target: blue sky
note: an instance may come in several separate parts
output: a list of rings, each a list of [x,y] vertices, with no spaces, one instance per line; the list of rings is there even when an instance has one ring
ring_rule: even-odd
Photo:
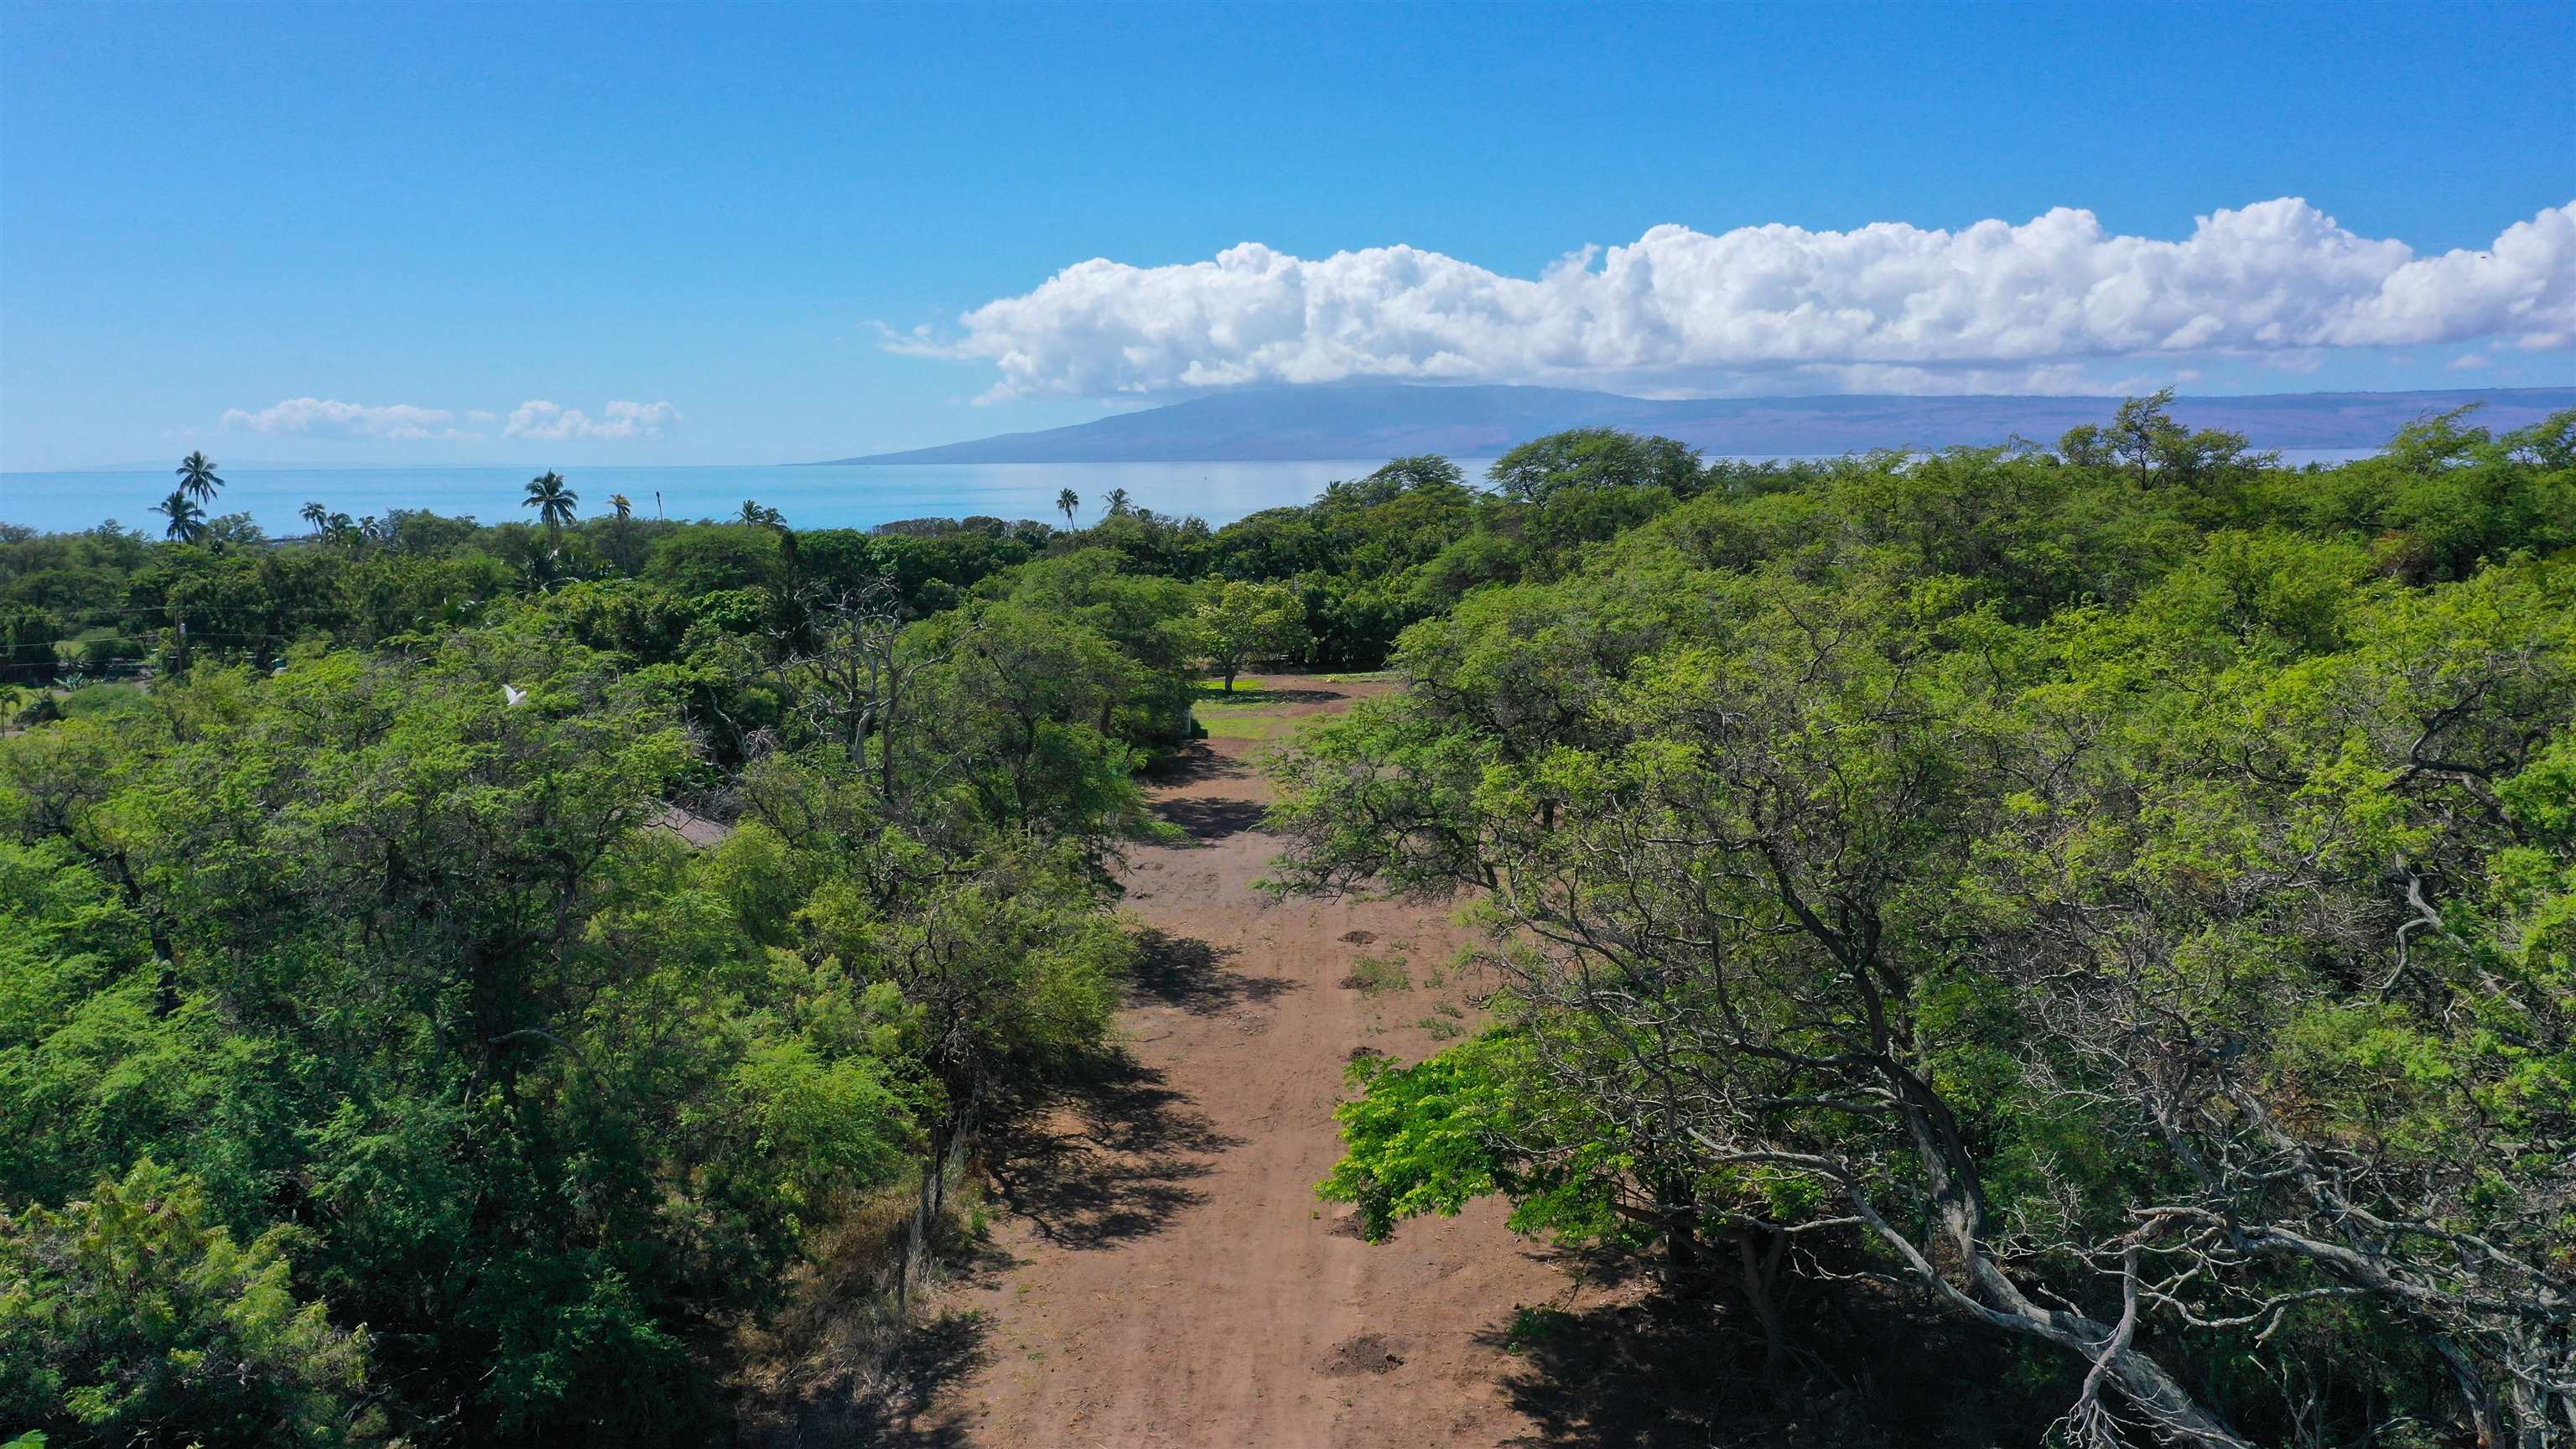
[[[0,30],[0,470],[140,461],[203,445],[220,458],[394,462],[758,462],[832,456],[1068,422],[1209,386],[1379,377],[1572,383],[1635,392],[2112,388],[2181,379],[2187,392],[2565,383],[2576,377],[2576,26],[2564,1],[2510,6],[1185,6],[33,6],[10,0]]]

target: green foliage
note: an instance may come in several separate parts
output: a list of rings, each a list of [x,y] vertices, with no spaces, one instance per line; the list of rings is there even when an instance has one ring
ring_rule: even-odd
[[[2092,1360],[2118,1316],[2121,1253],[2152,1254],[2154,1337],[2122,1351],[2120,1392],[2208,1443],[2221,1416],[2258,1433],[2291,1431],[2273,1386],[2323,1354],[2354,1371],[2299,1411],[2358,1434],[2396,1414],[2486,1435],[2562,1412],[2556,1393],[2511,1389],[2570,1371],[2549,1307],[2569,1293],[2565,1204],[2576,1147],[2576,983],[2569,966],[2576,604],[2560,498],[2570,420],[2501,440],[2440,418],[2408,430],[2386,456],[2324,473],[2280,471],[2227,436],[2185,433],[2149,398],[2047,455],[2001,449],[1851,460],[1802,477],[1713,480],[1592,552],[1530,518],[1516,535],[1543,545],[1516,585],[1479,587],[1404,633],[1391,658],[1412,687],[1317,728],[1277,762],[1280,889],[1366,888],[1477,899],[1503,1027],[1414,1067],[1366,1066],[1326,1195],[1359,1203],[1368,1231],[1500,1192],[1527,1226],[1689,1257],[1702,1234],[1798,1235],[1829,1271],[1897,1272],[1936,1303]],[[1584,482],[1579,438],[1536,451],[1508,485],[1522,506],[1641,488],[1635,469]]]
[[[1284,585],[1211,580],[1191,617],[1199,647],[1213,668],[1221,674],[1229,694],[1240,671],[1250,660],[1294,657],[1305,641],[1305,607],[1294,591]]]
[[[1513,1228],[1581,1242],[1643,1243],[1664,1229],[1695,1235],[1690,1201],[1675,1173],[1636,1136],[1620,1132],[1578,1096],[1555,1091],[1536,1072],[1538,1042],[1524,1031],[1488,1030],[1409,1068],[1373,1058],[1354,1063],[1350,1076],[1361,1095],[1337,1109],[1346,1155],[1317,1189],[1322,1198],[1356,1205],[1363,1237],[1383,1242],[1404,1219],[1428,1215],[1453,1216],[1478,1197],[1502,1194],[1514,1200]]]
[[[120,1178],[105,1178],[60,1211],[38,1207],[0,1216],[0,1337],[11,1349],[0,1361],[0,1421],[34,1429],[34,1443],[170,1446],[324,1445],[348,1442],[361,1416],[367,1363],[366,1337],[333,1329],[322,1305],[296,1295],[285,1248],[290,1230],[275,1227],[245,1245],[214,1221],[196,1183],[145,1158]]]
[[[1586,428],[1553,435],[1514,447],[1493,465],[1490,476],[1499,493],[1525,503],[1545,504],[1574,491],[1621,492],[1638,489],[1661,489],[1679,498],[1697,492],[1701,476],[1698,452],[1667,438],[1644,437],[1609,428]]]
[[[579,1426],[634,1442],[690,1441],[716,1407],[690,1346],[717,1317],[766,1303],[804,1228],[905,1173],[924,1132],[953,1135],[1011,1086],[1069,1068],[1104,1037],[1131,946],[1106,915],[1090,852],[1139,810],[1125,745],[1097,732],[1130,668],[1097,636],[1004,609],[975,622],[925,689],[955,715],[904,785],[935,845],[893,828],[862,760],[778,758],[751,781],[757,801],[850,811],[856,829],[751,825],[696,855],[647,823],[699,766],[658,682],[608,656],[524,627],[543,617],[622,637],[652,618],[609,594],[448,637],[425,659],[304,651],[275,676],[201,668],[124,716],[70,719],[0,747],[0,1088],[0,1202],[58,1201],[145,1153],[202,1177],[209,1213],[293,1254],[332,1323],[374,1335],[391,1430],[419,1440],[552,1439]],[[1019,668],[1042,669],[1064,695],[1000,701]],[[988,768],[960,781],[949,762],[980,750]]]
[[[525,488],[526,496],[523,506],[537,510],[540,521],[549,528],[556,528],[571,523],[576,517],[577,495],[560,475],[550,471],[530,481]]]
[[[1348,984],[1361,991],[1364,995],[1375,996],[1411,989],[1413,984],[1407,964],[1401,956],[1381,956],[1370,954],[1361,956],[1354,961]]]
[[[1538,1345],[1562,1338],[1576,1327],[1577,1321],[1571,1314],[1551,1306],[1516,1305],[1504,1335],[1504,1347],[1510,1352],[1526,1352]]]
[[[930,1217],[982,1127],[1094,1061],[1135,961],[1108,868],[1121,841],[1158,836],[1137,770],[1186,741],[1203,661],[1210,730],[1287,734],[1269,700],[1230,689],[1246,661],[1289,656],[1400,682],[1279,751],[1276,887],[1469,896],[1496,1024],[1479,1035],[1429,1015],[1437,1056],[1359,1066],[1327,1195],[1356,1204],[1368,1234],[1499,1193],[1521,1229],[1642,1256],[1691,1283],[1740,1251],[1833,1284],[1866,1274],[2033,1345],[2028,1393],[2078,1382],[2109,1339],[2129,1247],[2161,1273],[2116,1389],[2269,1436],[2357,1439],[2396,1419],[2497,1438],[2564,1403],[2513,1394],[2565,1378],[2569,1167],[2576,1149],[2576,416],[2505,436],[2431,417],[2363,463],[2290,471],[2146,398],[2045,453],[2021,446],[1783,465],[1705,463],[1676,442],[1589,429],[1516,448],[1477,490],[1445,459],[1411,457],[1217,531],[1112,499],[1081,533],[986,518],[797,532],[765,508],[724,524],[577,516],[568,480],[536,480],[533,522],[307,513],[312,538],[271,542],[182,487],[166,531],[0,532],[0,677],[25,728],[0,744],[0,1412],[64,1442],[704,1443],[725,1433],[712,1343],[769,1312],[800,1257],[870,1196],[899,1189]],[[1406,985],[1403,963],[1366,960],[1362,990]],[[62,673],[154,674],[65,691]]]
[[[1401,1219],[1431,1213],[1454,1216],[1469,1201],[1501,1190],[1509,1177],[1502,1145],[1510,1108],[1506,1080],[1495,1070],[1494,1053],[1480,1043],[1457,1048],[1412,1068],[1390,1066],[1375,1057],[1354,1062],[1351,1074],[1362,1095],[1337,1109],[1346,1155],[1317,1189],[1325,1200],[1353,1203],[1360,1211],[1362,1233],[1371,1241],[1384,1241]]]

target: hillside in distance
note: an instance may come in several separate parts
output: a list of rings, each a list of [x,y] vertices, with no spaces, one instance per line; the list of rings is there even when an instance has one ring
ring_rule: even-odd
[[[1576,426],[1612,426],[1673,437],[1714,455],[1822,455],[1884,448],[1919,449],[2003,443],[2016,436],[2047,443],[2077,424],[2106,421],[2119,400],[2101,396],[1873,395],[1657,400],[1543,387],[1358,384],[1253,390],[1219,394],[1064,427],[836,460],[836,465],[1250,461],[1389,457],[1425,453],[1491,457],[1532,438]],[[2185,425],[2244,433],[2257,448],[2373,448],[2420,416],[2480,402],[2479,425],[2503,432],[2576,406],[2576,387],[2181,397],[2171,411]]]

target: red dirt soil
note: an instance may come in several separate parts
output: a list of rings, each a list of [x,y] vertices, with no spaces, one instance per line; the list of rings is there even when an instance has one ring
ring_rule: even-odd
[[[908,1428],[926,1441],[987,1446],[1489,1446],[1533,1437],[1500,1381],[1518,1365],[1500,1342],[1516,1305],[1565,1299],[1567,1277],[1504,1227],[1502,1205],[1484,1201],[1459,1219],[1408,1223],[1388,1245],[1361,1242],[1339,1205],[1320,1203],[1312,1190],[1339,1156],[1332,1110],[1343,1097],[1346,1063],[1371,1050],[1414,1061],[1439,1047],[1421,1021],[1462,1000],[1460,984],[1427,980],[1448,965],[1455,938],[1440,911],[1386,902],[1271,901],[1253,889],[1277,843],[1256,828],[1270,790],[1248,761],[1263,744],[1220,738],[1169,772],[1154,790],[1157,809],[1192,836],[1185,844],[1134,850],[1125,872],[1129,911],[1152,931],[1153,951],[1122,1021],[1134,1068],[999,1145],[995,1266],[949,1293],[944,1310],[981,1315],[981,1368],[947,1386]],[[1281,715],[1331,712],[1381,685],[1276,677],[1265,681]],[[1346,984],[1362,956],[1404,957],[1415,985],[1369,992]]]

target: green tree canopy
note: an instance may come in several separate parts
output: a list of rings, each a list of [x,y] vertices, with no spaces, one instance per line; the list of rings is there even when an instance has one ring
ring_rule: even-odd
[[[42,1431],[52,1445],[240,1446],[345,1444],[365,1426],[366,1338],[332,1327],[321,1304],[297,1295],[285,1249],[291,1231],[280,1226],[242,1244],[215,1220],[197,1183],[146,1158],[121,1177],[101,1180],[63,1208],[0,1212],[0,1342],[0,1424]]]
[[[1282,585],[1229,580],[1209,583],[1192,616],[1202,651],[1212,667],[1223,675],[1226,691],[1231,694],[1235,680],[1246,663],[1259,658],[1276,658],[1294,653],[1305,640],[1305,607],[1294,591]]]

